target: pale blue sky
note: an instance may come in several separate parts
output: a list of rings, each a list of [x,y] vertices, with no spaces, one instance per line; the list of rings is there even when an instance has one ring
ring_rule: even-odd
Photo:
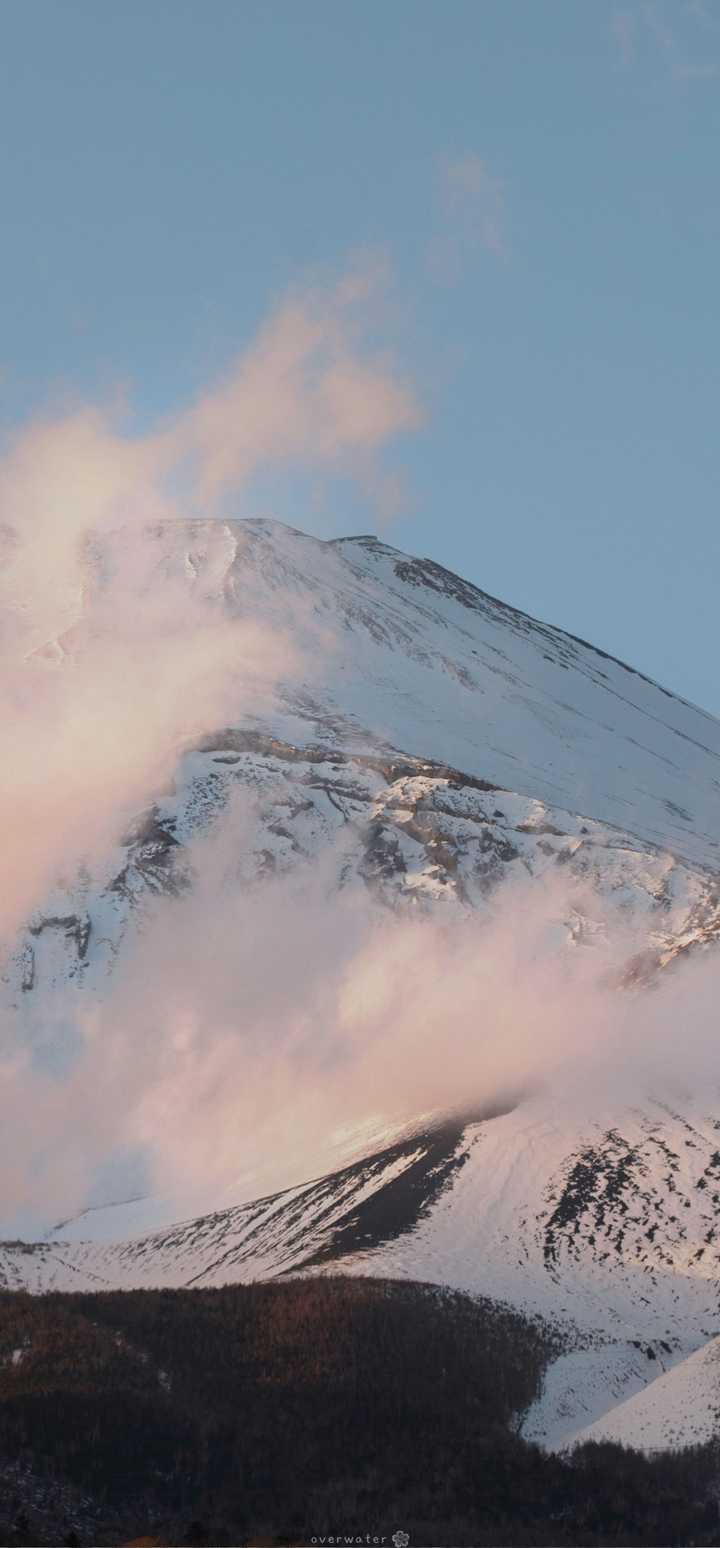
[[[720,0],[319,0],[5,0],[0,10],[0,165],[2,172],[0,412],[9,425],[66,391],[92,397],[129,385],[141,426],[193,396],[249,338],[288,286],[339,272],[359,249],[385,253],[394,277],[386,305],[386,332],[428,408],[427,424],[388,456],[407,480],[408,513],[384,530],[388,541],[445,562],[496,595],[591,639],[720,714],[717,674],[718,278],[720,271]],[[318,504],[308,483],[284,479],[256,491],[263,511],[321,533],[375,529],[377,515],[343,487]]]

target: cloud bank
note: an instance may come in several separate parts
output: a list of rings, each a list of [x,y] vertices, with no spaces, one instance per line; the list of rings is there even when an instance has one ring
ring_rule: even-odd
[[[168,1212],[177,1218],[269,1192],[334,1167],[341,1137],[369,1120],[392,1131],[419,1113],[480,1106],[545,1092],[560,1121],[571,1125],[655,1096],[675,1099],[686,1088],[715,1091],[718,967],[712,957],[681,966],[654,990],[620,991],[617,978],[635,941],[608,908],[602,947],[569,947],[566,921],[584,900],[565,879],[504,885],[488,919],[452,908],[422,918],[382,911],[360,883],[335,890],[336,856],[306,864],[290,875],[248,886],[241,859],[260,839],[254,802],[242,792],[231,801],[211,831],[190,846],[193,889],[179,898],[159,898],[99,1002],[71,992],[61,1003],[40,1003],[35,1015],[61,1039],[72,1025],[72,1057],[60,1077],[17,1047],[1,1070],[6,1118],[0,1138],[3,1216],[35,1230],[88,1201],[99,1170],[113,1198],[111,1156],[142,1157],[148,1189],[168,1200]]]

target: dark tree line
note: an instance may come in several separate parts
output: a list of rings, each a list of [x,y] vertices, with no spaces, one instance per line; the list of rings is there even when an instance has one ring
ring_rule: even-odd
[[[588,1446],[566,1458],[547,1456],[517,1436],[516,1416],[534,1399],[558,1340],[549,1328],[490,1302],[401,1282],[332,1278],[199,1290],[33,1296],[0,1294],[0,1542],[122,1542],[146,1534],[163,1543],[307,1543],[312,1536],[409,1533],[412,1544],[720,1544],[715,1486],[719,1462],[712,1446],[652,1460],[615,1446]]]

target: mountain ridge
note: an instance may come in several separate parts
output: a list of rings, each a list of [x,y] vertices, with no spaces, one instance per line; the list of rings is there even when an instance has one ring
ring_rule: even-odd
[[[560,633],[606,660],[610,661],[659,690],[668,697],[679,701],[714,722],[720,718],[676,690],[668,688],[657,679],[630,664],[623,658],[562,626],[552,624],[538,614],[519,608],[472,582],[466,580],[459,574],[426,555],[414,558],[413,562],[418,568],[418,572],[435,572],[455,585],[471,591],[503,611],[530,622],[538,627]],[[380,549],[405,561],[409,558],[403,551],[387,544],[374,533],[353,535],[326,540],[338,546],[346,544],[360,544]],[[300,529],[287,528],[293,532]]]

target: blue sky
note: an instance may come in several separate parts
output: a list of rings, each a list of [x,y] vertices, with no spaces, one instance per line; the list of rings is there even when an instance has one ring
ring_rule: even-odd
[[[389,275],[376,341],[393,349],[426,408],[425,424],[387,453],[405,488],[404,513],[382,529],[388,541],[443,562],[507,601],[589,638],[720,714],[717,674],[718,278],[720,271],[720,0],[596,0],[122,0],[5,0],[0,16],[0,154],[3,216],[0,351],[0,415],[9,427],[68,397],[98,401],[120,386],[130,393],[138,430],[187,403],[241,350],[291,286],[330,284],[361,253],[382,257]],[[377,529],[379,513],[345,481],[327,489],[287,475],[267,479],[252,492],[258,509],[320,534]]]

